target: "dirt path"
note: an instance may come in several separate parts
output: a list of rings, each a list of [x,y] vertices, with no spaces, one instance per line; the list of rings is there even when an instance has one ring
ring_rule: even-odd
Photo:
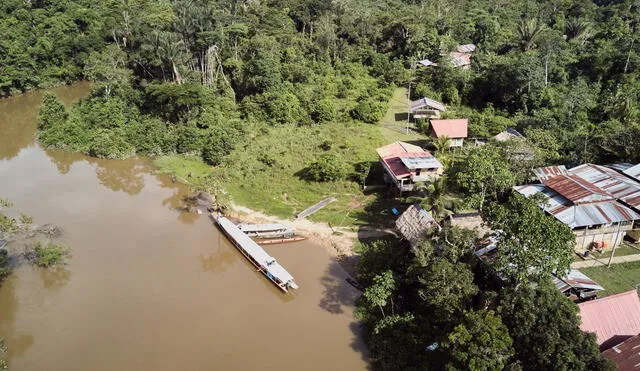
[[[589,267],[602,266],[607,265],[609,261],[609,258],[605,258],[601,259],[592,259],[583,261],[575,262],[571,264],[571,268],[576,269]],[[612,264],[625,263],[627,262],[638,261],[640,260],[640,254],[632,254],[634,255],[617,256],[619,257],[614,256],[612,260]]]
[[[325,223],[313,222],[306,219],[299,219],[293,220],[287,219],[283,219],[262,213],[243,206],[232,204],[231,207],[232,211],[229,216],[240,220],[247,223],[275,223],[282,224],[288,227],[296,230],[299,234],[324,247],[330,255],[336,258],[351,276],[355,274],[355,266],[357,263],[357,254],[353,251],[355,240],[359,238],[369,238],[382,237],[389,234],[395,235],[395,231],[387,229],[381,229],[372,227],[364,226],[357,231],[347,227],[333,228]]]

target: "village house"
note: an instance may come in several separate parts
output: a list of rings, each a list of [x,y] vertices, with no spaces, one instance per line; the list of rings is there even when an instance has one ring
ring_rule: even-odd
[[[625,341],[639,334],[640,334],[640,300],[636,290],[633,290],[578,304],[580,316],[582,321],[580,327],[583,331],[595,333],[601,351],[604,351]]]
[[[576,236],[576,251],[582,253],[593,248],[611,248],[621,244],[627,232],[632,231],[634,227],[634,222],[640,221],[640,214],[637,210],[640,205],[640,183],[622,175],[614,170],[600,165],[586,164],[570,169],[560,165],[535,169],[534,173],[541,183],[513,187],[516,191],[527,197],[541,195],[543,200],[540,206],[543,210],[571,228]]]
[[[413,119],[419,119],[440,118],[440,112],[445,112],[446,108],[444,104],[435,100],[429,98],[423,97],[423,98],[410,102],[410,114]]]
[[[623,175],[639,183],[640,183],[640,164],[635,165],[627,163],[608,166],[617,171]],[[640,212],[640,195],[636,193],[630,197],[626,197],[623,201],[631,207],[636,211]],[[640,221],[635,221],[633,230],[627,232],[627,237],[628,236],[635,241],[640,241]]]
[[[391,184],[401,192],[412,191],[415,189],[417,183],[424,182],[432,182],[445,172],[443,165],[429,152],[416,145],[398,141],[389,145],[378,148],[377,152],[385,172],[384,174],[385,182]]]
[[[470,69],[471,63],[471,53],[475,52],[476,46],[473,44],[467,44],[463,45],[457,45],[456,50],[451,52],[442,54],[443,57],[447,57],[453,66],[457,68]],[[438,63],[432,61],[428,59],[425,59],[418,61],[418,66],[423,67],[438,66]]]
[[[434,119],[430,120],[431,126],[431,137],[438,138],[446,137],[450,140],[449,145],[451,147],[462,147],[464,140],[468,135],[468,119],[451,119],[439,120]]]
[[[395,223],[398,230],[404,239],[406,239],[413,246],[415,246],[423,240],[428,231],[435,229],[440,230],[440,227],[431,214],[418,204],[414,204],[401,214]]]

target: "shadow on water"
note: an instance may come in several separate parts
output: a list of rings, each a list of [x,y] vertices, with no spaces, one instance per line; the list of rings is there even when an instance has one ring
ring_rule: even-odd
[[[323,289],[323,295],[320,301],[319,306],[326,311],[335,314],[344,313],[344,307],[353,307],[357,298],[359,297],[360,292],[350,285],[345,279],[345,272],[338,262],[332,260],[324,275],[320,279]]]
[[[34,343],[34,337],[30,334],[22,333],[15,325],[17,321],[18,305],[20,301],[16,293],[17,277],[11,276],[0,284],[1,291],[0,292],[0,337],[4,338],[8,349],[7,358],[10,365],[12,359],[22,356]]]
[[[345,270],[337,261],[332,259],[327,269],[324,274],[320,279],[323,289],[322,296],[319,305],[323,310],[333,314],[341,314],[345,312],[346,308],[354,308],[356,302],[360,296],[361,292],[349,284],[346,280]],[[349,327],[353,335],[352,341],[350,345],[353,350],[360,354],[363,360],[369,361],[369,355],[367,347],[364,341],[360,322],[355,320],[350,323]]]

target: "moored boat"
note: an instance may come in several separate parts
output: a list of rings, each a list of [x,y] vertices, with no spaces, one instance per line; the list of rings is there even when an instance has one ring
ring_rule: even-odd
[[[237,227],[246,234],[251,237],[262,239],[285,238],[292,238],[295,234],[295,230],[289,228],[281,224],[239,224]]]
[[[240,230],[235,224],[225,217],[221,216],[215,217],[214,215],[214,219],[222,231],[240,252],[270,280],[286,293],[290,289],[298,289],[299,287],[295,282],[291,274],[287,271],[271,256],[247,235]]]

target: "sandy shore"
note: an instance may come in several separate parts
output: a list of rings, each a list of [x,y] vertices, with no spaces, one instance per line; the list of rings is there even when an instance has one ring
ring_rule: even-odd
[[[354,246],[358,238],[370,238],[381,237],[388,234],[395,234],[393,230],[379,229],[363,226],[356,231],[350,227],[333,228],[325,223],[313,222],[306,219],[283,219],[262,213],[243,206],[232,204],[228,216],[246,223],[275,223],[282,224],[290,228],[295,229],[298,234],[307,238],[311,241],[325,248],[326,251],[340,263],[351,276],[354,276],[357,263],[358,257],[354,250]]]

